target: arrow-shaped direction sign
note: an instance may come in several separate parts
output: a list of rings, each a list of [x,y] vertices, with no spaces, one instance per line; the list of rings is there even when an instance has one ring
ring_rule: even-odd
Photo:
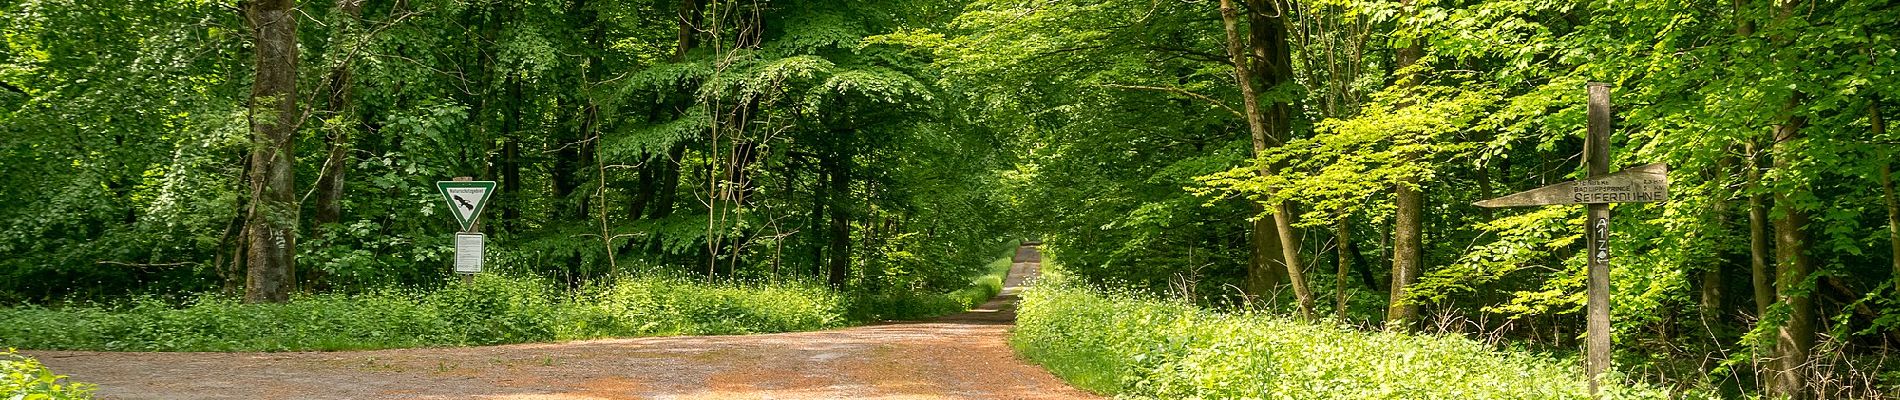
[[[472,231],[476,221],[495,191],[496,181],[438,181],[437,185],[439,190],[448,204],[452,214],[457,220],[464,232]]]
[[[1611,174],[1575,181],[1560,183],[1496,198],[1475,202],[1476,206],[1489,208],[1554,205],[1653,202],[1667,201],[1668,192],[1667,165],[1656,163],[1622,170]]]

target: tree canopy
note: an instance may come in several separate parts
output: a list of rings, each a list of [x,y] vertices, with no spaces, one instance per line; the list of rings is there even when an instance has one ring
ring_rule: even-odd
[[[541,277],[576,287],[618,275],[661,274],[737,280],[809,280],[866,292],[945,290],[963,286],[1004,243],[1041,239],[1064,270],[1090,285],[1140,288],[1220,307],[1256,307],[1378,329],[1462,333],[1569,353],[1581,343],[1585,297],[1583,206],[1484,210],[1471,202],[1583,177],[1586,83],[1608,83],[1614,100],[1612,169],[1667,162],[1669,202],[1614,205],[1612,293],[1618,368],[1635,377],[1722,392],[1832,398],[1897,386],[1885,350],[1900,340],[1900,203],[1893,176],[1900,140],[1886,125],[1900,98],[1900,4],[1888,0],[1581,3],[1525,0],[1098,0],[524,0],[134,1],[0,0],[0,293],[2,304],[54,304],[139,294],[244,293],[253,301],[282,301],[294,293],[362,293],[390,287],[437,288],[449,283],[453,225],[433,185],[457,176],[498,182],[500,192],[478,229],[491,236],[494,272]]]

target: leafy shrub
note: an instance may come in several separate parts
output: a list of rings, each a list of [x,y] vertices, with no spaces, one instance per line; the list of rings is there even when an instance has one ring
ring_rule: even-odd
[[[18,354],[12,349],[8,349],[4,352],[0,352],[0,398],[22,400],[43,400],[90,399],[95,388],[92,384],[72,382],[65,376],[56,374],[46,368],[35,359]]]
[[[999,294],[1003,286],[1003,281],[1012,266],[1009,258],[1001,258],[985,266],[985,274],[972,279],[967,286],[949,293],[929,293],[910,290],[892,290],[860,295],[853,304],[851,314],[855,320],[871,321],[882,320],[910,320],[930,318],[964,311],[980,305]]]
[[[567,303],[561,333],[562,339],[623,336],[733,334],[811,330],[840,326],[847,322],[844,318],[843,295],[814,282],[774,283],[738,283],[710,284],[686,278],[672,277],[622,278],[611,284],[591,287],[576,293]]]
[[[1012,267],[1012,263],[1010,258],[1005,257],[997,260],[986,266],[986,273],[974,279],[969,286],[950,293],[949,296],[959,302],[965,310],[979,306],[1000,294],[1004,286],[1004,281]]]
[[[285,304],[244,304],[225,296],[205,295],[179,302],[144,296],[113,305],[0,308],[0,345],[38,349],[133,351],[270,351],[337,350],[498,344],[611,337],[764,333],[826,329],[862,321],[923,318],[962,311],[996,294],[1008,265],[1006,261],[970,286],[950,294],[920,293],[846,294],[813,281],[708,283],[701,279],[662,276],[622,277],[570,290],[545,279],[482,275],[469,284],[450,284],[435,291],[387,290],[364,293],[300,296]]]
[[[558,307],[552,289],[553,283],[531,278],[507,278],[496,275],[478,275],[470,285],[452,285],[424,296],[422,302],[435,310],[444,322],[453,327],[461,340],[450,344],[486,345],[550,340],[557,338],[554,334]]]
[[[288,304],[242,304],[233,299],[217,296],[204,296],[179,306],[151,298],[142,298],[117,307],[78,306],[55,309],[32,307],[0,310],[0,343],[26,348],[131,351],[227,351],[250,350],[273,351],[320,349],[324,350],[439,345],[464,340],[436,306],[388,294],[347,297],[336,295],[302,297]]]
[[[1587,387],[1574,359],[1556,359],[1529,353],[1501,351],[1462,337],[1366,332],[1338,326],[1310,324],[1262,313],[1224,313],[1205,310],[1186,303],[1152,299],[1142,295],[1088,288],[1071,278],[1051,274],[1025,294],[1011,342],[1018,351],[1080,387],[1097,392],[1139,398],[1448,399],[1589,399]],[[1645,387],[1617,387],[1607,392],[1619,398],[1666,398],[1665,392]]]

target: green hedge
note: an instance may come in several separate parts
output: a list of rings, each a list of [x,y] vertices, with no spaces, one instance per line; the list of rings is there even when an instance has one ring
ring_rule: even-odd
[[[1025,294],[1011,343],[1021,353],[1079,387],[1099,393],[1138,398],[1208,399],[1589,399],[1576,359],[1555,359],[1535,354],[1501,351],[1462,337],[1413,335],[1363,331],[1327,324],[1309,324],[1266,314],[1212,312],[1191,305],[1131,294],[1096,290],[1059,275],[1048,275]],[[1644,387],[1620,387],[1609,390],[1615,398],[1668,398],[1662,391]]]

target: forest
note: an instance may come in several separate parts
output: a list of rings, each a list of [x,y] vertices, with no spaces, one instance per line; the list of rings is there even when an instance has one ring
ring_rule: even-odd
[[[1589,249],[1585,205],[1485,209],[1474,202],[1592,176],[1585,147],[1608,148],[1609,171],[1667,164],[1667,201],[1609,205],[1611,383],[1664,398],[1895,398],[1900,376],[1900,195],[1895,189],[1900,137],[1886,121],[1900,106],[1900,2],[1888,0],[1637,0],[1606,2],[1531,0],[0,0],[0,347],[28,350],[280,351],[462,346],[640,336],[803,331],[947,315],[977,307],[1002,290],[1018,244],[1040,245],[1049,275],[1028,292],[1011,344],[1022,356],[1093,394],[1159,398],[1490,398],[1425,386],[1344,394],[1282,387],[1304,373],[1242,372],[1262,381],[1215,385],[1183,357],[1268,358],[1269,350],[1198,354],[1187,343],[1297,343],[1312,338],[1463,354],[1499,354],[1561,390],[1500,395],[1496,398],[1569,398],[1584,380]],[[457,224],[435,183],[459,177],[496,182],[496,194],[474,229],[487,235],[487,267],[467,282],[452,271]],[[1419,372],[1503,384],[1519,378],[1475,373],[1489,358],[1419,361]],[[1589,86],[1606,86],[1613,111],[1607,143],[1587,143]],[[1175,325],[1091,327],[1130,314]],[[1378,359],[1378,349],[1353,344],[1340,353]],[[1163,362],[1141,351],[1183,345]]]

